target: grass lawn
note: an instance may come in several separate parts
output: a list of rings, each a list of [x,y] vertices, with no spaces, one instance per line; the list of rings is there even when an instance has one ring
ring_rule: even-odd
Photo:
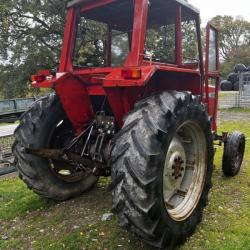
[[[0,127],[3,126],[13,125],[10,123],[0,123]]]
[[[96,188],[90,192],[79,197],[63,203],[58,203],[41,198],[28,190],[21,180],[15,179],[0,180],[0,249],[73,249],[107,250],[114,249],[149,250],[150,248],[140,242],[132,235],[117,227],[115,218],[107,222],[101,222],[102,214],[108,212],[111,206],[111,197],[106,188],[109,179],[102,179]],[[223,177],[221,167],[222,149],[218,147],[215,159],[215,168],[213,178],[213,186],[209,200],[209,204],[204,213],[204,217],[202,222],[198,227],[195,234],[180,248],[181,250],[198,249],[204,250],[208,249],[215,250],[234,250],[238,249],[246,250],[250,250],[250,191],[250,121],[245,122],[241,120],[233,121],[221,122],[220,129],[226,131],[239,130],[243,131],[248,139],[246,148],[245,159],[240,174],[234,178],[227,179]]]

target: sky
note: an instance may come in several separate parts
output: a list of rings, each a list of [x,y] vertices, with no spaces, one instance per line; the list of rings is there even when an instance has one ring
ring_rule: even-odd
[[[203,25],[213,17],[217,15],[224,15],[241,16],[245,19],[249,21],[250,21],[250,0],[188,0],[189,3],[200,9],[201,13],[201,17]]]

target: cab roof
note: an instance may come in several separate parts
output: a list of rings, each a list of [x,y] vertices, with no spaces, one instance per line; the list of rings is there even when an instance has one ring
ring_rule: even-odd
[[[170,2],[177,4],[179,4],[183,6],[196,14],[200,14],[200,13],[199,9],[190,4],[185,0],[150,0],[152,1],[167,2],[171,3]],[[74,7],[78,5],[85,4],[91,4],[92,1],[93,3],[93,0],[73,0],[68,3],[68,8]],[[99,2],[103,2],[103,0],[98,0],[100,1]],[[116,2],[120,1],[122,0],[116,0]],[[96,2],[98,2],[99,1],[95,1]],[[115,0],[114,1],[115,3]]]

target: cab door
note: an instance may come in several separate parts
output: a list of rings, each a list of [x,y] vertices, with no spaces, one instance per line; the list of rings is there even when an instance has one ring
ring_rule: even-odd
[[[216,28],[214,27],[209,23],[208,22],[206,29],[206,38],[205,73],[205,89],[204,100],[207,105],[208,111],[208,113],[212,121],[212,130],[215,131],[217,130],[217,119],[218,99],[218,95],[220,78],[219,69],[219,45],[218,32]]]

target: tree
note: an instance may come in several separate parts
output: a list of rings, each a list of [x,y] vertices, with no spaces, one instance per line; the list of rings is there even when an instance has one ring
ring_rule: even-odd
[[[219,38],[220,45],[220,53],[221,57],[225,60],[229,60],[233,59],[239,55],[242,48],[242,47],[249,46],[250,44],[250,22],[247,21],[239,17],[235,18],[231,16],[215,16],[211,21],[214,26],[218,29],[220,33],[220,40]]]
[[[238,63],[242,63],[246,65],[250,65],[250,22],[247,21],[239,17],[235,18],[231,16],[216,16],[211,20],[212,24],[219,30],[220,37],[219,35],[220,55],[222,60],[221,67],[222,78],[226,78],[229,73],[232,72],[234,65]]]
[[[59,61],[60,51],[64,30],[67,0],[35,0],[31,1],[27,0],[9,0],[0,2],[0,85],[2,94],[5,98],[26,96],[29,91],[29,86],[28,82],[31,74],[34,74],[38,69],[47,68],[51,68]]]

